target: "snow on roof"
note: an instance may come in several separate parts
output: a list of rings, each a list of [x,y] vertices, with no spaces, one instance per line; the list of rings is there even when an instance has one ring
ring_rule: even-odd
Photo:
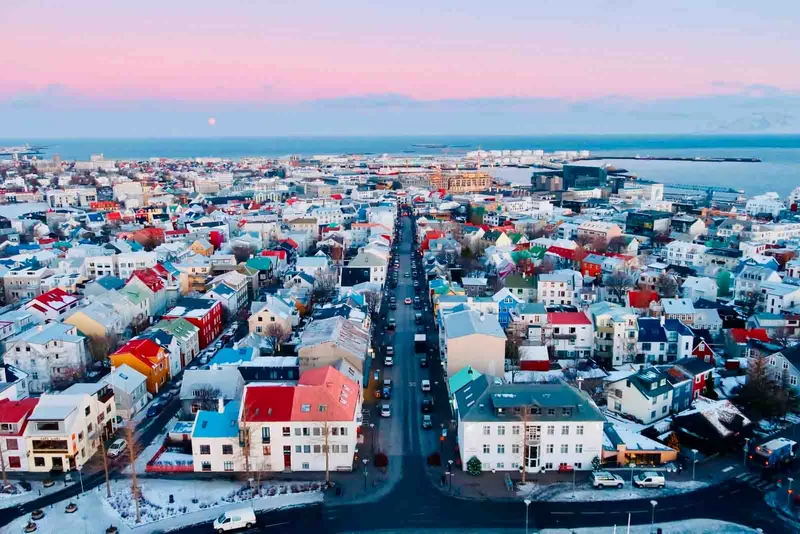
[[[742,418],[742,426],[750,425],[751,421],[743,415],[741,411],[728,400],[713,400],[700,396],[695,401],[694,408],[683,412],[679,415],[684,416],[699,413],[714,427],[721,436],[726,437],[734,433],[726,425],[730,424],[737,416]]]

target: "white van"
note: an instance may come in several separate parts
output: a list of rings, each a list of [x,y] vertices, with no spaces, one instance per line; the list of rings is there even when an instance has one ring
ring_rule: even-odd
[[[256,524],[256,518],[253,509],[249,508],[243,508],[241,509],[236,509],[225,512],[216,519],[213,524],[213,528],[215,532],[221,533],[233,530],[245,528],[253,528]]]
[[[634,486],[642,488],[664,488],[665,484],[665,478],[663,474],[656,472],[645,472],[636,476],[633,481]]]

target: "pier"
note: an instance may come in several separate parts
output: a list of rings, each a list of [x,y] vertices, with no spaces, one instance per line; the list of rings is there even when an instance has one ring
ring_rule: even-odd
[[[760,158],[740,158],[736,157],[732,158],[696,157],[688,157],[676,156],[672,157],[666,156],[610,156],[594,155],[575,159],[575,161],[617,160],[663,161],[703,162],[714,163],[732,162],[743,163],[757,163],[761,162]]]

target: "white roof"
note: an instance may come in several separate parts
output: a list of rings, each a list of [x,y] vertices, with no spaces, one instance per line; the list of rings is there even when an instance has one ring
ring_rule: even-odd
[[[107,384],[111,385],[114,389],[122,391],[129,394],[142,384],[146,382],[146,376],[126,364],[123,364],[101,379]]]

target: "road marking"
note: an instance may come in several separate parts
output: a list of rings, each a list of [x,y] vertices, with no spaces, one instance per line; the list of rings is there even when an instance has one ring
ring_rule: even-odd
[[[732,494],[730,495],[737,493],[741,491],[740,489],[736,489],[734,490],[729,492],[729,494]]]
[[[722,470],[723,473],[726,473],[734,469],[736,467],[732,466],[730,466]]]
[[[550,512],[552,516],[553,515],[573,515],[574,512],[557,512],[553,511],[555,512]]]
[[[606,512],[598,511],[590,511],[588,512],[581,512],[582,515],[601,515],[605,513]]]
[[[265,525],[262,527],[260,528],[269,528],[289,524],[288,520],[287,522],[276,523],[267,525]]]
[[[749,473],[741,473],[735,476],[736,479],[741,479],[747,476],[749,476]]]
[[[628,511],[624,513],[628,513],[631,514],[640,513],[648,513],[648,511]]]

